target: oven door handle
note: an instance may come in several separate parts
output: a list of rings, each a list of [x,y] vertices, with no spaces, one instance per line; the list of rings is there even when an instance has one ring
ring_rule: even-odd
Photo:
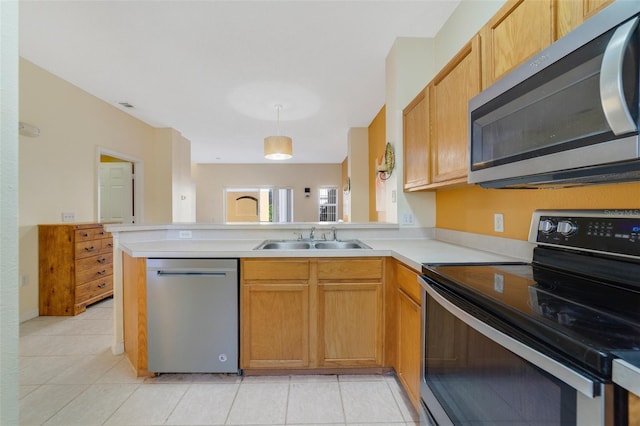
[[[422,277],[418,277],[419,282],[429,295],[439,304],[453,315],[488,338],[536,366],[566,383],[589,398],[593,398],[598,396],[597,391],[599,384],[551,358],[531,348],[517,340],[488,325],[459,307],[442,295],[426,281]]]

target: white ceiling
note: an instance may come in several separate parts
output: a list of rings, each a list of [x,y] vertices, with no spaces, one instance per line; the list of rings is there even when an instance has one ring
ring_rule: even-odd
[[[20,0],[19,49],[22,57],[153,126],[175,128],[191,141],[192,161],[200,163],[254,163],[269,162],[262,157],[263,138],[276,133],[276,105],[281,104],[280,133],[292,136],[294,143],[294,163],[341,163],[347,154],[347,132],[350,127],[367,127],[385,102],[385,59],[397,37],[434,37],[460,0],[382,1],[307,0],[159,1],[96,1]],[[133,110],[119,106],[120,102],[131,103]]]

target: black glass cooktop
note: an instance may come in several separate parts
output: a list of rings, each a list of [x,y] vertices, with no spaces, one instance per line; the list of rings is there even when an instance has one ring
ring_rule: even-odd
[[[425,266],[423,270],[438,291],[449,297],[457,297],[470,303],[496,319],[509,325],[508,330],[517,330],[519,340],[525,335],[526,340],[546,348],[562,360],[606,378],[610,378],[614,351],[640,351],[640,289],[633,288],[632,283],[620,280],[623,284],[601,279],[598,273],[580,275],[535,264],[486,264]],[[622,268],[628,266],[632,269],[640,266],[622,264]],[[635,275],[635,280],[640,280],[640,275]],[[609,265],[620,268],[621,264]],[[588,257],[581,260],[589,263]]]

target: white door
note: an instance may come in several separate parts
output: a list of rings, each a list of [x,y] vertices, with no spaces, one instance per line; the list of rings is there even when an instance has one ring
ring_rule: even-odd
[[[133,206],[133,164],[128,162],[106,162],[100,164],[100,222],[111,222],[134,223]]]

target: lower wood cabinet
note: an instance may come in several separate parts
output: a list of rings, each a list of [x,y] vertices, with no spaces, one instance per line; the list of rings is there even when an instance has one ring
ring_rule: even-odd
[[[310,261],[306,259],[298,260],[280,260],[244,259],[241,264],[241,368],[305,368],[309,366],[309,297]]]
[[[290,259],[242,259],[241,264],[241,368],[248,369],[383,367],[383,293],[384,259],[378,258],[320,259],[316,258]]]
[[[397,350],[396,373],[414,406],[418,409],[420,397],[421,351],[421,326],[422,320],[421,289],[417,279],[418,273],[397,262],[395,270],[397,299]]]

